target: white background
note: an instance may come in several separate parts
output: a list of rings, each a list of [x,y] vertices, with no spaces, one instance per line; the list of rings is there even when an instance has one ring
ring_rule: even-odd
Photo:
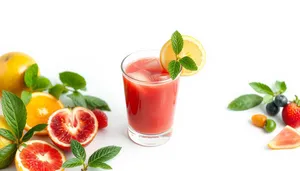
[[[46,2],[36,1],[22,1],[18,3],[11,1],[0,1],[0,54],[12,51],[22,51],[35,58],[41,69],[42,74],[50,78],[55,84],[59,72],[67,70],[78,72],[86,78],[88,85],[88,94],[98,96],[106,100],[112,108],[112,112],[108,113],[109,119],[109,125],[107,129],[99,132],[96,138],[86,149],[89,156],[94,150],[107,145],[118,145],[123,147],[121,153],[114,159],[109,162],[115,171],[150,171],[157,170],[161,171],[182,170],[190,171],[227,170],[277,170],[286,169],[299,170],[300,149],[280,151],[272,151],[267,148],[267,144],[284,126],[279,115],[273,119],[277,120],[278,127],[274,132],[269,134],[260,129],[253,127],[249,121],[252,114],[265,112],[262,106],[248,111],[240,112],[231,112],[226,109],[229,102],[240,94],[253,93],[248,83],[252,81],[260,81],[270,85],[277,80],[286,81],[288,88],[287,96],[292,99],[294,94],[300,94],[299,68],[300,46],[300,6],[294,1],[258,0],[244,1],[240,0],[218,1],[214,0],[200,1],[138,1],[126,0],[112,1],[50,1]],[[193,77],[182,77],[180,83],[173,137],[168,143],[160,147],[150,148],[141,147],[131,142],[126,135],[127,122],[122,80],[120,66],[121,61],[127,54],[140,49],[160,49],[176,29],[183,34],[191,35],[201,41],[207,53],[207,62],[203,70]],[[16,170],[12,164],[8,171]],[[72,156],[68,153],[67,158]]]

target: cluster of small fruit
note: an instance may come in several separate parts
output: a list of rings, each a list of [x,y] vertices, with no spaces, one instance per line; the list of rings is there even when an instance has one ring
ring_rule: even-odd
[[[262,128],[267,132],[269,133],[274,131],[276,127],[276,122],[272,119],[268,119],[267,116],[266,116],[262,114],[256,114],[252,116],[251,120],[253,125],[257,126],[258,127]]]
[[[268,119],[267,116],[266,116],[262,114],[256,114],[252,116],[251,120],[253,125],[258,126],[256,127],[264,128],[265,131],[269,133],[274,131],[276,127],[276,122],[272,119]],[[274,100],[266,105],[266,110],[267,114],[271,116],[275,116],[279,113],[280,109],[280,107],[283,107],[287,105],[288,104],[288,100],[284,95],[280,94],[281,95],[277,95]]]

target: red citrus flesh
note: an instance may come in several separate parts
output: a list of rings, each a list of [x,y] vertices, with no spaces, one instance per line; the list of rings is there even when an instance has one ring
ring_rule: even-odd
[[[83,146],[87,145],[93,140],[97,133],[98,127],[98,122],[93,112],[87,109],[81,107],[77,107],[73,109],[61,109],[52,114],[48,121],[48,128],[49,136],[55,145],[64,150],[70,150],[70,143],[71,139],[77,140]]]
[[[62,164],[66,161],[66,159],[62,152],[52,145],[46,142],[38,140],[33,140],[25,143],[26,145],[20,147],[16,154],[15,161],[16,167],[18,171],[62,171],[63,169],[61,168]]]
[[[272,141],[268,144],[269,148],[274,149],[289,149],[296,148],[300,146],[300,133],[296,130],[293,128],[289,126],[286,126]]]

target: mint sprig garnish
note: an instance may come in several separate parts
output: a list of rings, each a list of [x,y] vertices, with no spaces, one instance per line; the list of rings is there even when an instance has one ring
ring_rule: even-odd
[[[243,95],[235,99],[228,105],[228,109],[236,111],[248,110],[249,109],[257,106],[261,104],[267,104],[273,101],[273,100],[276,96],[284,93],[287,89],[285,82],[281,81],[276,81],[275,84],[275,90],[274,90],[269,86],[263,83],[257,82],[252,82],[248,84],[254,89],[252,90],[256,91],[258,93],[263,95],[263,97],[259,95],[253,94],[249,94]]]
[[[170,76],[173,80],[176,79],[181,70],[182,67],[188,70],[194,71],[198,70],[198,68],[194,60],[188,56],[180,56],[180,54],[183,48],[184,44],[184,42],[181,34],[177,31],[176,31],[172,34],[171,39],[172,47],[174,54],[175,52],[176,59],[171,61],[168,65],[168,71],[170,75]]]
[[[10,129],[10,130],[5,129],[1,128],[0,131],[0,135],[7,139],[12,141],[12,144],[10,144],[0,149],[0,169],[5,168],[11,164],[17,150],[22,143],[28,141],[33,136],[35,132],[43,130],[47,125],[48,124],[39,124],[32,128],[23,136],[23,132],[25,127],[27,116],[25,105],[21,99],[13,93],[3,90],[2,93],[2,104],[1,102],[4,117]]]
[[[63,163],[62,167],[65,168],[71,168],[79,166],[82,166],[82,171],[87,171],[89,167],[107,169],[111,169],[113,168],[106,163],[107,161],[112,159],[120,153],[121,147],[115,146],[109,146],[101,148],[93,153],[90,157],[89,157],[87,165],[85,162],[86,158],[86,154],[85,150],[80,143],[75,140],[71,140],[71,148],[73,155],[77,158],[74,158],[70,159]]]

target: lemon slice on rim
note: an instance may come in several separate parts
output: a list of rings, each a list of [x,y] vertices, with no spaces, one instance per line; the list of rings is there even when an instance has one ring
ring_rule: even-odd
[[[198,70],[194,71],[193,71],[188,70],[184,68],[183,67],[181,75],[184,76],[194,75],[195,74],[202,69],[205,64],[206,60],[206,53],[201,43],[196,39],[190,36],[184,35],[182,35],[183,41],[184,41],[183,48],[179,55],[178,56],[182,58],[183,57],[188,56],[193,59],[198,67]],[[171,61],[176,59],[176,56],[173,50],[171,40],[169,40],[169,41],[165,43],[161,50],[160,55],[160,61],[163,67],[166,69],[168,68],[168,65]]]

